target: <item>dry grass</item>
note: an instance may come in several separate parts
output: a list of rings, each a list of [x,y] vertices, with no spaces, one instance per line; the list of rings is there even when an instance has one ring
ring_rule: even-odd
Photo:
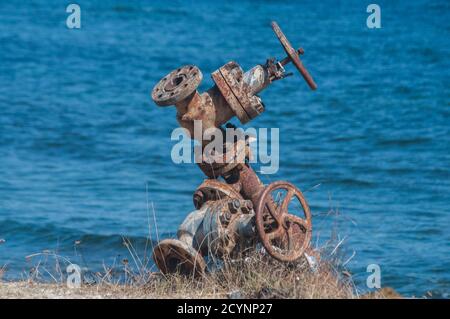
[[[65,284],[65,275],[61,273],[50,275],[54,280],[52,284],[41,282],[39,274],[51,273],[42,264],[34,268],[29,278],[21,282],[7,283],[0,284],[0,298],[356,298],[351,281],[342,279],[329,263],[323,263],[314,272],[309,266],[305,259],[295,264],[286,264],[278,262],[260,252],[254,251],[246,257],[239,260],[228,260],[224,262],[214,271],[210,272],[199,278],[195,278],[178,274],[166,275],[144,269],[133,271],[129,264],[124,264],[121,273],[126,275],[125,281],[119,282],[114,276],[111,268],[104,273],[96,273],[90,284],[85,282],[80,289],[69,289]],[[61,269],[60,264],[53,269]]]
[[[151,239],[146,245],[144,256],[140,256],[129,240],[123,237],[123,243],[129,253],[129,258],[116,262],[112,265],[103,265],[103,272],[83,272],[83,283],[81,288],[69,289],[66,284],[67,277],[66,268],[72,261],[49,250],[26,257],[34,265],[21,281],[9,283],[1,282],[1,268],[0,272],[0,298],[199,298],[360,298],[350,276],[341,276],[345,271],[344,267],[352,257],[343,259],[343,238],[333,237],[321,248],[321,262],[314,271],[304,258],[294,264],[287,264],[276,261],[259,250],[255,250],[238,260],[226,260],[213,267],[214,270],[199,278],[195,278],[178,275],[164,275],[158,272],[149,257],[153,248]],[[153,212],[156,235],[158,239],[156,218]],[[152,237],[149,217],[149,239]],[[75,249],[81,243],[75,242]]]
[[[129,258],[118,261],[111,265],[103,265],[103,270],[95,273],[83,269],[83,283],[80,289],[69,289],[66,284],[67,277],[66,268],[72,261],[49,250],[26,257],[33,266],[20,282],[1,283],[2,270],[0,267],[0,298],[359,298],[349,275],[344,278],[341,259],[342,240],[332,239],[323,246],[321,252],[322,260],[314,271],[304,257],[295,263],[288,264],[279,262],[265,254],[261,249],[255,250],[236,260],[227,260],[214,263],[211,271],[199,278],[195,278],[178,274],[166,275],[159,273],[149,258],[153,246],[151,240],[146,248],[143,256],[140,256],[129,240],[123,237],[123,244],[128,250]]]
[[[198,279],[186,277],[179,275],[161,276],[157,279],[149,282],[145,287],[148,292],[156,292],[161,296],[170,295],[175,293],[184,297],[194,294],[198,297],[239,298],[352,298],[356,297],[353,291],[351,282],[338,277],[329,265],[324,264],[314,271],[310,268],[306,260],[293,264],[286,264],[278,262],[269,257],[254,251],[250,256],[236,261],[226,261],[221,268]]]
[[[2,266],[1,268],[0,266],[0,281],[1,281],[3,277],[6,270],[6,266]]]

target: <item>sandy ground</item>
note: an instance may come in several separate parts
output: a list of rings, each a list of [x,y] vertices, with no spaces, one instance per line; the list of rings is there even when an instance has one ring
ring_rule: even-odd
[[[156,296],[150,294],[143,289],[137,288],[98,286],[84,286],[80,288],[69,288],[65,285],[29,283],[25,282],[11,282],[9,283],[0,283],[0,299],[110,299],[133,298],[156,298]]]
[[[158,296],[143,288],[120,286],[84,286],[80,288],[69,288],[65,285],[21,282],[10,282],[6,283],[0,282],[0,299],[140,299],[175,298],[187,298],[188,296],[175,293],[172,295]],[[390,288],[384,288],[379,291],[361,296],[362,299],[376,299],[383,298],[394,299],[403,297]],[[204,295],[195,293],[188,298],[230,298],[226,295]]]

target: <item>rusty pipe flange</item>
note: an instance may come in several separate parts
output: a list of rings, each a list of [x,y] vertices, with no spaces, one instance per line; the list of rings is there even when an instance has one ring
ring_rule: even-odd
[[[214,201],[224,199],[236,199],[241,200],[243,199],[239,192],[231,186],[227,184],[214,179],[206,179],[197,189],[194,194],[193,199],[195,208],[199,209],[208,201],[212,200]]]
[[[261,195],[256,208],[256,225],[259,237],[267,252],[274,258],[280,261],[287,262],[291,262],[296,260],[301,257],[309,245],[312,233],[312,223],[310,209],[301,191],[292,184],[284,181],[280,181],[269,184],[264,190]],[[295,197],[299,202],[301,207],[303,218],[288,212],[290,202]],[[278,201],[278,204],[273,202],[278,198],[271,194],[280,190],[286,191],[284,197]],[[265,222],[269,219],[275,221],[269,224]],[[270,206],[276,208],[271,210]]]
[[[236,62],[231,61],[212,73],[211,76],[222,95],[228,104],[242,124],[246,123],[257,116],[264,111],[264,107],[260,99],[253,96],[248,85],[244,80],[244,74],[242,68]]]
[[[153,101],[160,106],[167,106],[176,104],[178,102],[183,100],[192,94],[198,87],[202,79],[202,74],[198,67],[194,65],[186,65],[173,71],[161,79],[154,87],[151,94]]]
[[[201,254],[192,247],[181,241],[176,239],[164,239],[153,249],[153,260],[162,273],[166,274],[173,273],[178,273],[184,275],[188,275],[199,276],[203,275],[206,269],[206,264]]]

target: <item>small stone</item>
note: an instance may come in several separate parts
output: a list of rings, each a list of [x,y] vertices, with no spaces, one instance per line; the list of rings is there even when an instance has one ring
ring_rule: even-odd
[[[234,290],[236,291],[233,291],[229,293],[228,293],[227,297],[229,298],[227,299],[241,299],[243,298],[241,292],[238,290]]]

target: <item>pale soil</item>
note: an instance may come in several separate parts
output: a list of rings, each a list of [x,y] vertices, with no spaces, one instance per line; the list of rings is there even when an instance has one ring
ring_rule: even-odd
[[[0,299],[16,299],[20,298],[29,299],[83,299],[87,298],[92,299],[117,298],[146,298],[142,293],[132,289],[123,289],[117,288],[115,289],[103,287],[84,287],[71,289],[64,285],[32,283],[22,282],[13,282],[11,283],[0,283]]]
[[[6,283],[0,282],[0,299],[147,299],[170,298],[229,298],[229,294],[204,294],[201,292],[191,292],[189,296],[180,293],[166,294],[162,296],[151,292],[147,289],[141,287],[100,285],[92,286],[83,286],[80,288],[69,288],[65,285],[57,284],[49,284],[22,282],[10,282]],[[390,288],[383,288],[375,293],[372,293],[359,297],[363,299],[377,299],[382,298],[395,299],[403,297]]]
[[[0,282],[0,299],[137,299],[160,298],[163,297],[151,293],[146,289],[137,287],[123,286],[110,286],[106,285],[86,286],[79,288],[69,288],[65,285],[57,284],[27,283],[29,282],[12,282],[4,283]],[[226,298],[226,296],[210,296],[193,293],[192,298]],[[175,293],[171,295],[165,295],[164,298],[185,298],[187,297]]]

